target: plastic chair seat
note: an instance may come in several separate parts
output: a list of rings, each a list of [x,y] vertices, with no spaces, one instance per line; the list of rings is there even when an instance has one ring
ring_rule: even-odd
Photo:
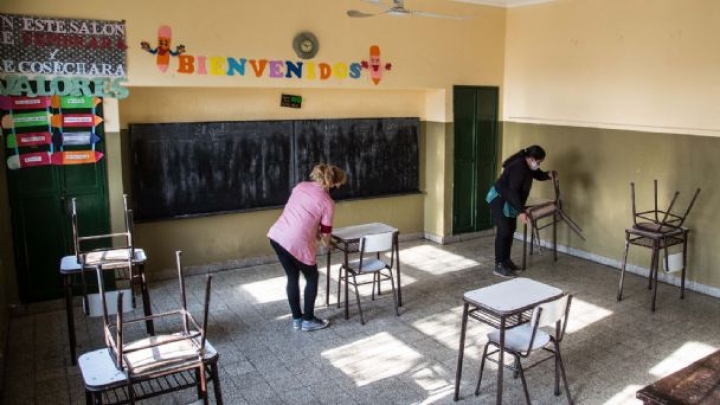
[[[358,259],[350,262],[348,264],[349,269],[357,273],[365,273],[376,272],[386,268],[388,266],[385,261],[378,259],[364,259],[362,263],[362,268],[360,268],[360,260]]]
[[[89,271],[94,272],[95,266],[103,256],[108,258],[108,260],[120,260],[124,261],[121,266],[118,262],[116,268],[125,267],[129,249],[112,249],[114,250],[103,251],[99,251],[92,256],[92,263],[88,260],[86,263],[86,270]],[[82,265],[78,261],[76,255],[69,255],[61,258],[60,267],[61,274],[67,275],[76,274],[81,271]],[[135,248],[135,253],[133,261],[134,264],[139,265],[143,264],[147,262],[147,256],[143,249],[139,248]],[[113,268],[108,265],[116,265],[116,263],[103,263],[103,269],[109,269]],[[118,257],[125,257],[119,259]]]

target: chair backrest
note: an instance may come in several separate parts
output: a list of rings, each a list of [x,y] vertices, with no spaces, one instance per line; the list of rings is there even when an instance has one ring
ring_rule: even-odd
[[[562,204],[560,196],[560,189],[558,176],[553,176],[552,178],[554,193],[554,200],[556,204],[557,204],[560,208]]]
[[[650,231],[662,232],[670,227],[672,229],[680,228],[684,223],[695,203],[701,188],[697,188],[693,196],[684,213],[678,214],[673,211],[679,195],[680,191],[675,191],[667,209],[661,210],[658,204],[658,190],[657,181],[655,178],[654,183],[653,209],[644,211],[638,212],[636,207],[635,184],[631,181],[631,198],[633,221],[633,226],[638,226],[638,220],[643,221],[643,227]]]
[[[382,252],[391,250],[393,246],[393,239],[396,232],[385,232],[381,233],[367,235],[362,237],[360,241],[360,251],[366,253]]]
[[[125,227],[124,231],[104,234],[90,235],[81,235],[78,219],[77,206],[76,198],[71,198],[71,219],[74,251],[78,264],[83,264],[84,254],[93,250],[128,249],[130,258],[135,256],[134,234],[134,217],[132,209],[129,208],[127,200],[127,194],[123,194],[123,199]],[[86,248],[84,244],[92,241],[106,241],[102,243],[109,246],[99,249]],[[112,246],[119,240],[122,246]]]
[[[363,236],[360,240],[359,249],[360,253],[359,266],[360,269],[364,268],[364,261],[367,260],[365,256],[368,254],[375,253],[375,256],[379,259],[381,252],[391,251],[391,257],[389,263],[386,262],[386,266],[391,269],[392,269],[395,259],[395,254],[394,243],[396,243],[398,232],[396,231],[389,231],[380,233],[367,235]]]
[[[572,294],[565,294],[558,299],[538,305],[534,308],[531,318],[530,325],[532,332],[525,355],[529,355],[533,348],[534,339],[539,328],[553,327],[554,331],[551,335],[553,339],[559,342],[563,339],[569,315],[570,306],[572,299]]]

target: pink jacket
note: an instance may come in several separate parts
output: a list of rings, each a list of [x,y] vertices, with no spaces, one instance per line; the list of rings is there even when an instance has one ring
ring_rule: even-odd
[[[327,192],[320,185],[313,181],[304,181],[295,186],[289,199],[280,217],[270,229],[267,236],[276,242],[301,262],[308,265],[316,265],[316,243],[318,232],[331,233],[334,214],[334,202]]]

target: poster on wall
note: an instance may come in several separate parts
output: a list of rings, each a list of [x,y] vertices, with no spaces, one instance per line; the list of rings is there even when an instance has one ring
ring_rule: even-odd
[[[0,14],[0,95],[11,96],[88,96],[126,98],[129,91],[121,85],[126,82],[126,25],[124,21],[60,18],[41,16]]]

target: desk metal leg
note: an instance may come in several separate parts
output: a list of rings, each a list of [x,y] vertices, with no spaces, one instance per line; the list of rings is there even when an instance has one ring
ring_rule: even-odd
[[[460,340],[459,344],[457,366],[455,384],[454,397],[454,401],[458,401],[459,397],[459,389],[461,380],[465,341],[467,322],[468,320],[469,304],[465,302],[463,309]]]
[[[654,286],[654,288],[651,308],[651,312],[655,312],[656,306],[656,300],[658,285],[659,256],[660,252],[660,241],[655,239],[654,243],[651,264],[650,284]],[[654,275],[652,274],[654,270]]]
[[[527,232],[528,228],[527,224],[523,224],[523,250],[522,263],[522,267],[521,265],[522,270],[526,270],[526,266],[527,246]]]
[[[345,248],[343,252],[343,266],[340,271],[340,278],[342,278],[343,276],[342,272],[344,271],[344,281],[345,279],[344,288],[345,298],[344,302],[345,312],[345,320],[349,319],[349,292],[348,279],[349,273],[348,269],[349,255],[349,246],[345,244]]]
[[[65,292],[66,309],[67,323],[71,357],[71,363],[73,366],[77,364],[76,347],[76,338],[74,320],[73,299],[71,277],[73,276],[65,274],[63,276],[63,280]]]
[[[331,253],[332,247],[329,247],[328,250],[326,257],[326,263],[327,261],[326,270],[326,307],[330,308],[329,307],[330,284],[331,272]]]
[[[685,280],[686,275],[687,247],[687,240],[689,236],[689,232],[687,230],[683,236],[683,244],[682,253],[683,255],[682,260],[681,283],[681,293],[680,298],[684,300]]]
[[[499,355],[498,364],[497,387],[497,403],[498,405],[502,404],[503,384],[504,360],[505,334],[506,318],[502,315],[500,318],[500,326],[499,330],[500,334],[499,339]]]
[[[396,238],[394,242],[395,248],[395,252],[397,268],[398,290],[398,307],[402,307],[402,294],[401,271],[400,265],[399,248],[399,242],[396,234]]]
[[[554,213],[552,218],[553,222],[552,227],[554,228],[552,229],[553,235],[553,259],[555,263],[557,260],[557,229],[558,217],[557,213]],[[539,239],[538,242],[540,243]]]
[[[625,244],[622,262],[621,267],[621,272],[618,290],[617,301],[621,301],[622,297],[624,278],[627,262],[629,247],[630,243],[629,242],[630,235],[626,230]]]

